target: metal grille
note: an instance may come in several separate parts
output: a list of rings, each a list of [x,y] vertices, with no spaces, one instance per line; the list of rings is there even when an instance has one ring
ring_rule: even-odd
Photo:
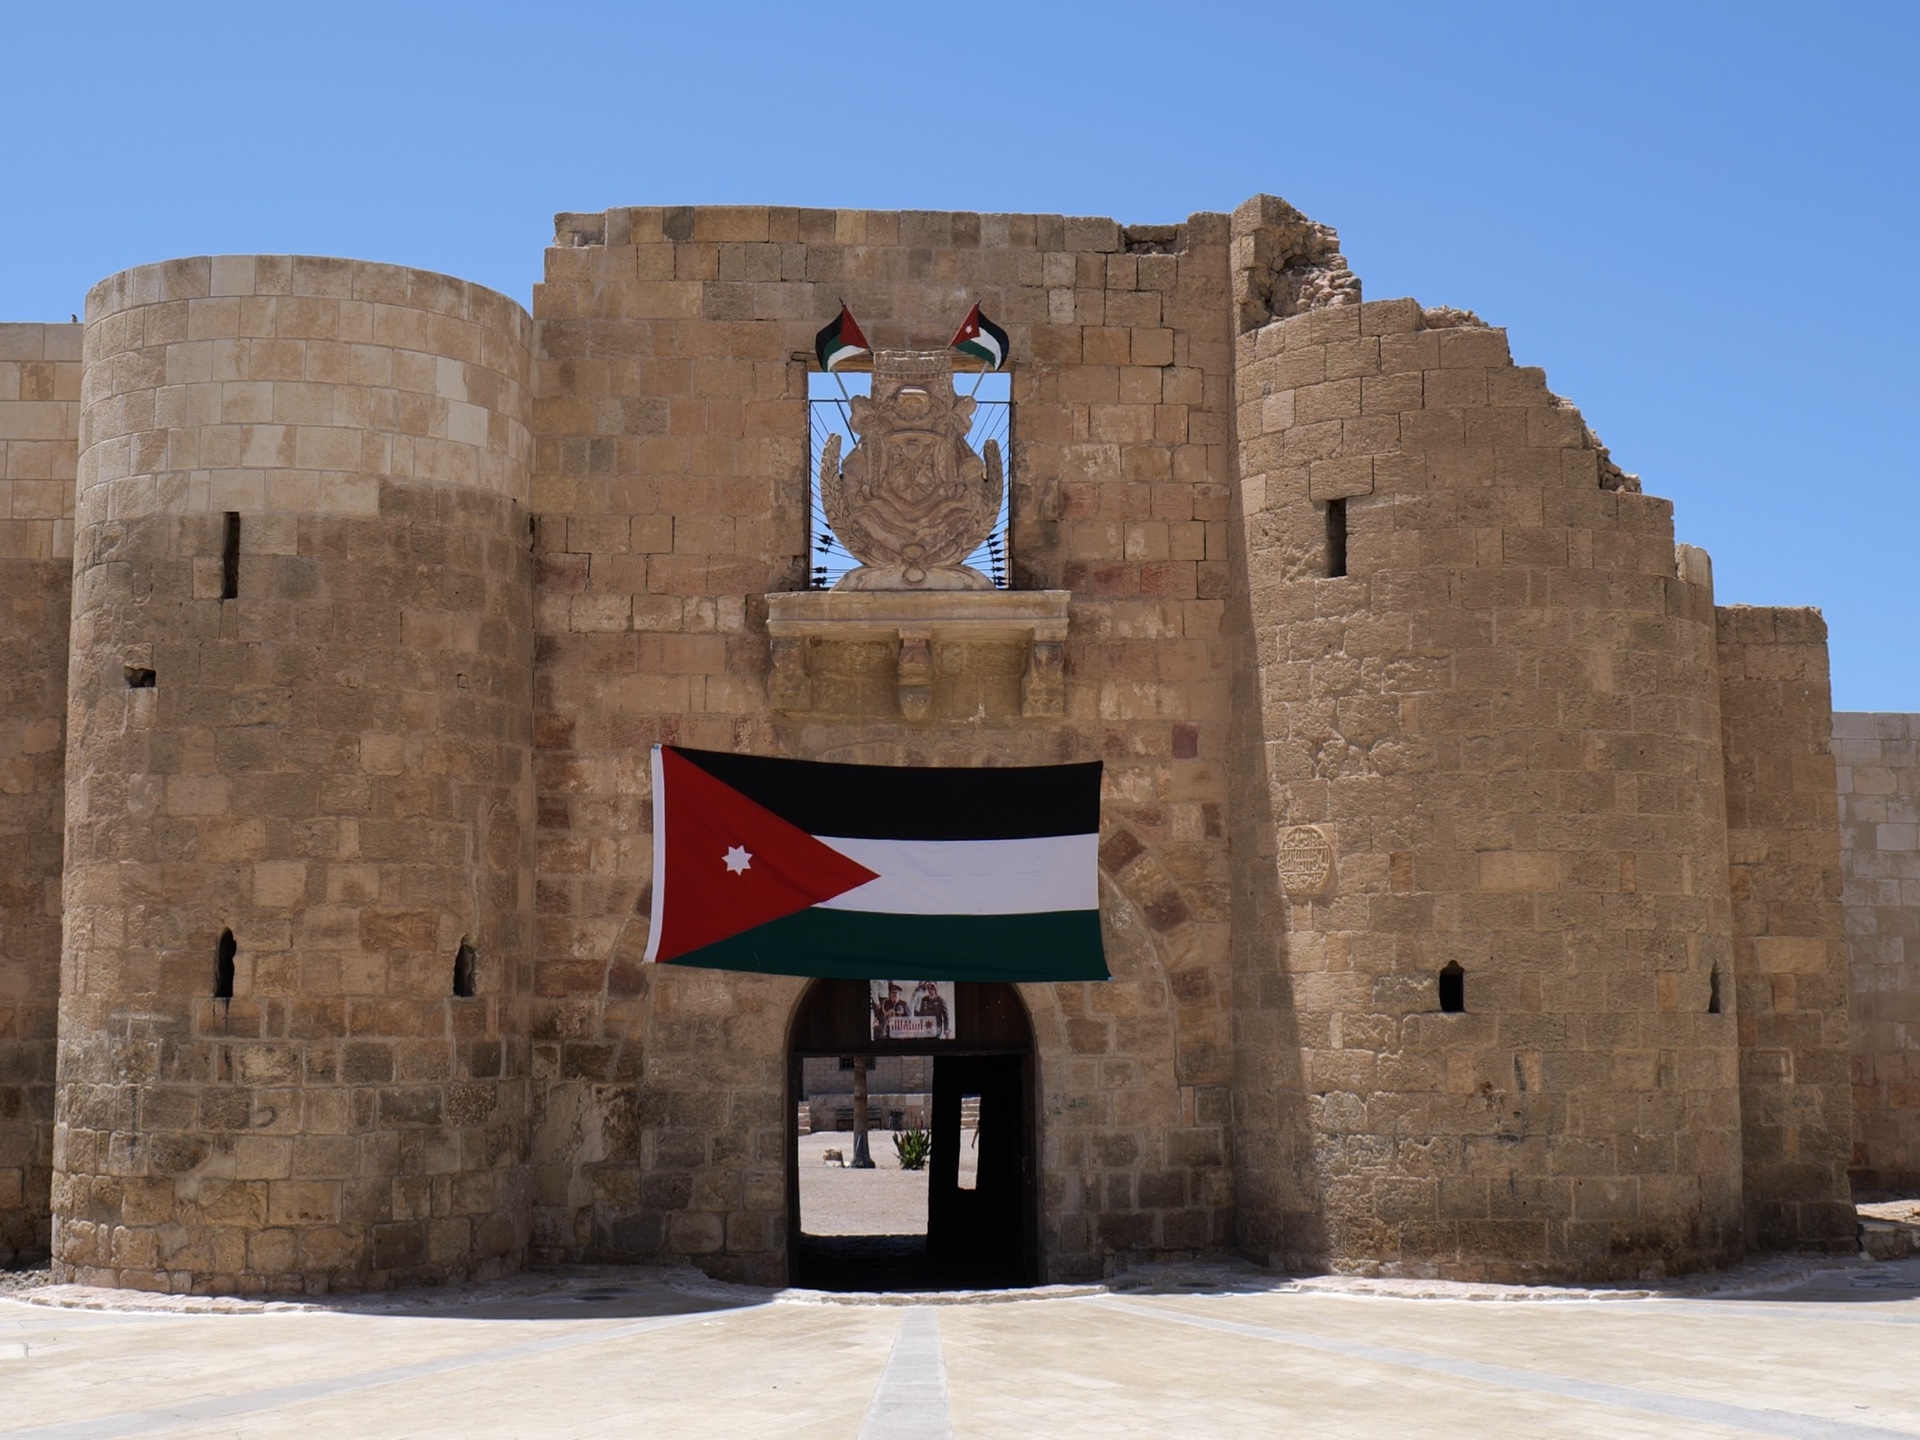
[[[820,457],[829,436],[836,433],[841,436],[843,459],[855,443],[839,383],[844,381],[847,397],[870,394],[871,376],[866,373],[827,374],[809,373],[810,452],[809,467],[811,556],[810,587],[825,589],[860,564],[833,535],[822,508],[819,484]],[[979,454],[987,440],[995,440],[1000,447],[1006,485],[993,530],[965,562],[989,576],[997,588],[1007,588],[1009,566],[1007,501],[1013,486],[1012,463],[1010,377],[1005,374],[981,374],[978,389],[969,391],[970,379],[957,375],[956,384],[977,401],[968,443]]]

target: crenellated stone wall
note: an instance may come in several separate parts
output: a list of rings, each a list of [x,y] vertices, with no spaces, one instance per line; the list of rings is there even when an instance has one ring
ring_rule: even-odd
[[[65,712],[73,505],[80,389],[80,327],[76,325],[0,324],[0,1264],[46,1253],[49,1243],[55,1044],[59,977]]]

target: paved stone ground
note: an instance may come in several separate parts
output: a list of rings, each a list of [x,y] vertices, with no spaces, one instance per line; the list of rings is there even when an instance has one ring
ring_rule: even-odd
[[[1920,1438],[1920,1261],[1839,1263],[1786,1257],[1715,1277],[1636,1290],[1581,1291],[1338,1279],[1292,1282],[1240,1265],[1157,1267],[1100,1287],[939,1298],[833,1296],[721,1286],[687,1272],[608,1268],[528,1275],[492,1285],[325,1304],[188,1300],[49,1286],[0,1300],[0,1435],[55,1440],[124,1436],[479,1437],[857,1437],[861,1440],[1083,1436],[1687,1437],[1784,1436],[1808,1440]]]
[[[43,1266],[39,1268],[10,1268],[0,1267],[0,1295],[50,1284],[51,1271]]]
[[[926,1233],[927,1171],[901,1171],[891,1132],[879,1131],[869,1135],[869,1152],[876,1165],[872,1170],[845,1169],[823,1161],[828,1148],[844,1151],[851,1158],[853,1139],[851,1132],[826,1131],[799,1136],[799,1169],[802,1230],[811,1235],[922,1234]],[[968,1184],[976,1168],[976,1153],[968,1146],[961,1151],[961,1184]],[[971,1131],[963,1132],[963,1142],[971,1139]]]

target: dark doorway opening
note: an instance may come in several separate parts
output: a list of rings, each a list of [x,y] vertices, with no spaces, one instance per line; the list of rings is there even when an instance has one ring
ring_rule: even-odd
[[[864,981],[816,980],[796,1009],[788,1050],[788,1271],[791,1284],[838,1291],[892,1291],[1008,1287],[1038,1282],[1037,1138],[1032,1032],[1025,1006],[1012,985],[960,982],[955,986],[952,1039],[878,1042],[872,1037],[870,991]],[[803,1150],[817,1166],[818,1137],[801,1135],[807,1060],[925,1056],[928,1081],[925,1112],[932,1145],[925,1175],[924,1234],[809,1233],[800,1166]],[[896,1187],[910,1178],[883,1169],[894,1155],[888,1108],[876,1107],[870,1117],[870,1149],[882,1169],[831,1177],[843,1191],[875,1177]],[[846,1232],[843,1209],[829,1228]],[[840,1148],[851,1155],[852,1135],[845,1133]]]

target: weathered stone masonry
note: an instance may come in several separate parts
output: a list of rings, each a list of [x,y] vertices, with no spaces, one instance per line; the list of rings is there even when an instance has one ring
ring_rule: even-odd
[[[537,730],[542,801],[535,1009],[537,1254],[663,1252],[741,1277],[777,1278],[784,1262],[783,1057],[785,1026],[803,983],[640,967],[649,874],[646,747],[656,741],[882,764],[1018,764],[1101,758],[1109,765],[1105,859],[1114,984],[1028,987],[1042,1069],[1043,1248],[1054,1273],[1097,1273],[1112,1257],[1232,1245],[1224,803],[1226,664],[1219,623],[1227,590],[1227,222],[1217,215],[1138,235],[1104,220],[740,209],[565,216],[535,306],[540,332],[535,493],[543,564]],[[806,360],[813,332],[844,296],[878,347],[938,348],[976,298],[1016,336],[1015,586],[1073,592],[1064,717],[1023,718],[1016,645],[936,645],[928,718],[908,723],[896,700],[895,641],[814,642],[802,709],[768,696],[764,593],[800,587],[806,560]]]
[[[482,1274],[519,1265],[527,1229],[524,994],[532,801],[528,740],[531,648],[526,316],[502,298],[444,278],[353,262],[224,258],[170,263],[117,275],[89,295],[67,779],[66,943],[57,1101],[54,1260],[63,1275],[151,1288],[328,1289]],[[480,995],[449,999],[452,957],[464,937],[480,954]],[[237,596],[222,599],[225,516],[241,521]],[[236,948],[231,999],[215,998],[215,959],[225,931]]]
[[[1851,1057],[1854,1118],[1852,1169],[1856,1182],[1868,1190],[1920,1190],[1920,716],[1843,713],[1833,716],[1834,747],[1841,799],[1844,898],[1851,993]]]
[[[54,1068],[60,965],[61,816],[64,793],[66,670],[72,561],[72,512],[81,374],[79,325],[0,325],[0,1262],[45,1252],[49,1242]]]
[[[454,1278],[579,1257],[689,1261],[725,1277],[777,1282],[786,1274],[786,1038],[805,981],[643,966],[652,860],[647,749],[654,742],[913,766],[1105,761],[1101,886],[1113,983],[1022,987],[1037,1043],[1043,1272],[1064,1280],[1145,1258],[1237,1251],[1284,1266],[1497,1278],[1614,1277],[1724,1263],[1752,1246],[1849,1244],[1847,1027],[1822,630],[1809,612],[1715,610],[1706,556],[1674,544],[1671,509],[1617,469],[1576,412],[1470,313],[1362,299],[1331,230],[1264,196],[1233,213],[1144,228],[1074,217],[693,206],[560,216],[532,313],[477,286],[389,266],[274,256],[180,260],[116,275],[88,297],[84,368],[71,327],[0,327],[0,597],[0,838],[24,858],[0,883],[0,1255],[50,1245],[62,1276],[169,1290],[331,1290]],[[844,298],[879,347],[936,351],[977,300],[1013,337],[1012,587],[987,624],[907,615],[926,595],[817,608],[806,596],[810,339]],[[478,958],[474,996],[450,993],[461,944]],[[223,933],[232,935],[232,998],[216,997]],[[1465,987],[1459,1014],[1441,1007],[1444,968]]]

